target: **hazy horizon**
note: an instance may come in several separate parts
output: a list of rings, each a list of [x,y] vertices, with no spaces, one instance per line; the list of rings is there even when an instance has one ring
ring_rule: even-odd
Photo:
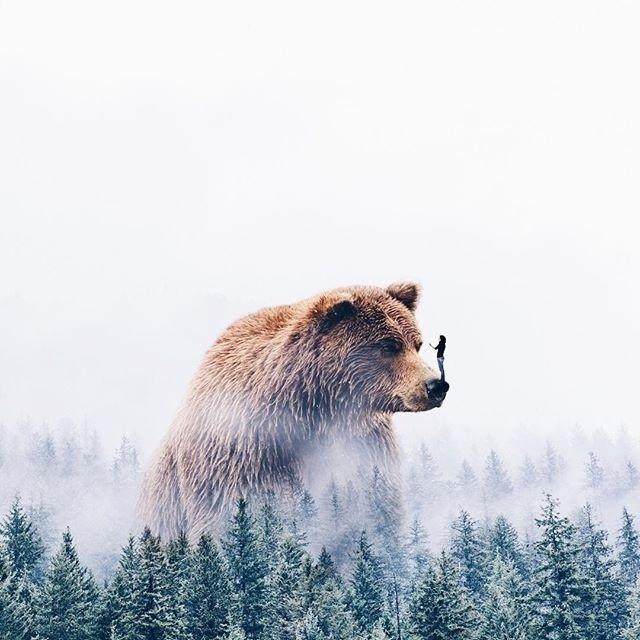
[[[635,438],[640,436],[640,415],[635,396],[640,367],[638,280],[640,90],[633,80],[640,48],[636,35],[640,7],[623,2],[542,2],[528,8],[504,1],[487,4],[404,3],[387,12],[383,6],[331,4],[316,8],[289,3],[216,6],[192,1],[177,6],[137,1],[104,5],[65,1],[53,4],[5,2],[0,5],[0,271],[0,423],[30,415],[34,421],[86,420],[109,440],[128,432],[151,446],[162,436],[207,345],[237,316],[260,307],[295,301],[336,286],[416,280],[424,287],[417,317],[427,339],[448,335],[447,372],[452,391],[439,411],[398,419],[400,435],[450,425],[476,437],[516,438],[520,429],[564,430],[577,423],[589,430],[627,425]]]

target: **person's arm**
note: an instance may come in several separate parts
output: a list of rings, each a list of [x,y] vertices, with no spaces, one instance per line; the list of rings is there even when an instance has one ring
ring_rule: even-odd
[[[437,350],[437,346],[435,346],[430,343],[428,343],[430,347],[431,347],[435,350]]]

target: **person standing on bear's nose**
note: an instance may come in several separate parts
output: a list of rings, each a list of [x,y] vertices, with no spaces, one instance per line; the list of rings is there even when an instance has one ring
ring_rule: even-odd
[[[432,348],[436,350],[437,354],[438,365],[440,370],[441,375],[441,379],[444,383],[445,379],[444,362],[444,353],[446,346],[446,338],[444,335],[440,335],[438,344],[435,346],[430,343],[429,344]]]

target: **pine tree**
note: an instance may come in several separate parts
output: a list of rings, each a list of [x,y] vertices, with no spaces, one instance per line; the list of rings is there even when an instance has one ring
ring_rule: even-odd
[[[373,542],[381,552],[381,560],[387,572],[402,575],[406,570],[399,537],[398,527],[393,506],[397,501],[393,491],[384,480],[378,468],[374,467],[370,485],[367,491],[368,515],[368,522],[371,528]]]
[[[330,636],[325,635],[320,626],[317,616],[310,609],[304,616],[302,620],[296,626],[295,640],[329,640]]]
[[[628,599],[629,607],[629,615],[622,633],[623,640],[638,640],[640,637],[640,581],[633,585]]]
[[[581,512],[577,534],[577,540],[579,547],[579,554],[578,558],[590,592],[588,604],[588,619],[587,636],[591,640],[616,640],[620,635],[627,613],[623,583],[617,576],[612,551],[608,545],[606,532],[597,526],[594,520],[591,507],[588,503]]]
[[[181,532],[176,539],[170,541],[165,548],[165,553],[167,569],[169,609],[173,627],[172,631],[177,638],[187,637],[189,635],[187,630],[189,623],[187,611],[187,596],[189,588],[189,578],[193,568],[191,562],[192,558],[189,542],[185,533]]]
[[[602,487],[604,483],[604,479],[605,475],[604,470],[597,456],[593,452],[589,452],[588,456],[588,460],[585,466],[586,486],[595,492]]]
[[[96,634],[97,606],[98,591],[90,573],[80,564],[71,535],[68,530],[63,535],[63,541],[58,553],[54,556],[46,573],[42,590],[36,601],[36,624],[39,638],[46,640],[93,640]]]
[[[560,462],[557,454],[553,446],[547,441],[542,463],[542,476],[546,483],[546,488],[548,489],[552,487],[556,480],[560,472]]]
[[[0,552],[4,559],[3,564],[6,572],[18,578],[26,578],[30,580],[39,580],[41,576],[41,568],[44,551],[43,544],[34,526],[25,513],[20,503],[19,498],[15,498],[5,519],[0,525]]]
[[[433,503],[439,498],[441,491],[441,486],[440,473],[438,466],[426,445],[423,443],[420,448],[419,457],[419,468],[420,480],[422,484],[422,492],[427,503]]]
[[[280,563],[276,570],[275,580],[276,602],[275,611],[278,629],[277,638],[281,640],[295,640],[296,628],[299,621],[302,617],[304,605],[303,582],[303,566],[304,552],[300,545],[291,537],[287,537],[282,544]]]
[[[115,640],[188,640],[184,610],[179,601],[180,585],[172,583],[173,573],[159,537],[154,536],[149,529],[145,529],[138,542],[136,558],[126,558],[127,570],[133,572],[133,583],[116,624]]]
[[[632,490],[637,488],[640,483],[640,474],[637,467],[630,461],[628,461],[625,468],[626,474],[626,484],[628,489]]]
[[[530,611],[527,599],[527,588],[511,558],[504,559],[498,551],[494,558],[492,569],[487,582],[487,597],[482,610],[483,615],[482,636],[492,640],[529,640],[531,636]]]
[[[432,560],[427,547],[427,534],[417,518],[414,518],[409,531],[408,541],[406,547],[409,564],[411,580],[415,581],[423,577]]]
[[[116,485],[123,484],[129,484],[135,481],[139,471],[139,465],[137,452],[135,448],[126,436],[123,436],[119,445],[116,450],[112,464],[112,472],[114,481]]]
[[[501,460],[495,451],[491,450],[487,458],[485,466],[485,477],[484,484],[487,495],[490,499],[498,499],[503,497],[512,492],[513,488],[511,481],[507,473]]]
[[[465,496],[473,495],[477,489],[478,485],[478,481],[477,476],[473,468],[466,459],[462,461],[460,470],[456,477],[456,484],[457,486]]]
[[[205,534],[200,539],[194,553],[192,561],[192,570],[188,580],[187,605],[190,635],[195,640],[216,640],[225,636],[229,630],[231,587],[226,566],[211,536]]]
[[[520,487],[529,488],[536,486],[538,482],[538,472],[531,458],[527,455],[524,459],[523,463],[520,469],[519,479]]]
[[[625,507],[622,514],[622,526],[619,531],[618,540],[618,557],[621,576],[628,587],[634,586],[640,574],[640,539],[637,531],[634,525],[634,520],[632,516]]]
[[[517,531],[503,515],[497,516],[489,534],[488,543],[489,556],[494,557],[498,553],[503,560],[510,560],[515,566],[523,577],[525,574],[525,566],[522,548],[519,541]]]
[[[6,576],[0,583],[0,638],[10,640],[28,640],[35,635],[34,623],[34,611],[33,602],[35,595],[35,586],[24,577]]]
[[[454,567],[453,561],[443,552],[437,562],[436,567],[429,567],[426,575],[416,588],[409,608],[409,622],[413,636],[418,640],[470,640],[474,637],[477,624],[477,617],[466,591],[460,584],[460,579]]]
[[[373,552],[372,545],[368,541],[365,530],[363,531],[354,555],[354,561],[349,602],[355,620],[361,631],[366,632],[370,631],[376,622],[381,621],[385,614],[385,601],[384,578],[380,561]]]
[[[568,519],[559,515],[557,501],[547,494],[541,517],[535,521],[541,530],[541,537],[535,544],[538,560],[538,564],[535,571],[535,587],[534,604],[537,610],[535,625],[537,629],[537,637],[541,640],[584,640],[587,620],[584,619],[585,606],[588,601],[588,593],[586,584],[579,571],[578,552],[575,540],[575,528]]]
[[[249,640],[258,640],[262,635],[271,603],[265,602],[265,598],[268,594],[267,582],[268,566],[258,539],[255,522],[249,511],[247,502],[242,497],[237,504],[237,511],[234,517],[225,548],[234,597],[233,618],[234,622],[243,632]]]
[[[318,510],[313,497],[309,491],[305,489],[300,500],[299,511],[299,519],[300,525],[305,532],[313,538],[317,535],[318,521]]]
[[[303,619],[302,626],[298,625],[298,635],[305,632],[309,638],[312,633],[321,634],[316,637],[337,640],[351,640],[355,635],[355,623],[345,601],[345,593],[343,581],[326,549],[322,548],[316,564],[309,559],[304,563],[305,605],[307,611]]]
[[[462,582],[471,595],[475,598],[481,597],[484,591],[486,577],[485,573],[486,563],[486,553],[477,530],[477,524],[465,510],[461,510],[457,518],[452,525],[453,534],[451,544],[451,557],[459,564]]]
[[[122,549],[117,568],[111,583],[101,599],[98,621],[99,632],[98,637],[102,640],[133,638],[139,637],[134,633],[128,633],[127,625],[130,621],[125,617],[132,605],[134,596],[136,592],[139,568],[139,559],[135,539],[130,535],[126,546]]]

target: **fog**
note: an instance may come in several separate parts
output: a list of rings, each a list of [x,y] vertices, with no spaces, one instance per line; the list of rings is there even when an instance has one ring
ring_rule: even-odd
[[[111,448],[124,432],[141,445],[143,459],[163,434],[207,345],[236,316],[259,307],[293,301],[334,286],[417,280],[425,289],[417,317],[428,340],[446,333],[449,396],[442,408],[427,415],[399,417],[398,430],[404,440],[451,427],[467,441],[513,443],[524,430],[567,433],[577,422],[588,432],[627,425],[636,439],[640,417],[636,396],[640,349],[638,279],[640,92],[637,76],[639,6],[626,2],[456,3],[347,4],[237,3],[63,2],[2,2],[0,12],[0,421],[12,425],[25,418],[54,425],[67,419],[91,425]]]

